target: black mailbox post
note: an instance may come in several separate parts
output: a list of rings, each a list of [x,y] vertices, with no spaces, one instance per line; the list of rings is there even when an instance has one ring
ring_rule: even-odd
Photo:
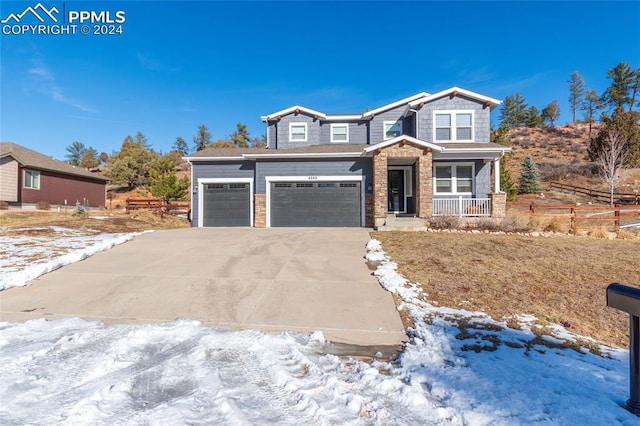
[[[607,288],[607,306],[615,308],[628,313],[630,320],[630,327],[629,331],[630,339],[629,344],[630,366],[630,397],[627,403],[627,409],[635,415],[640,416],[640,289],[623,285],[618,283],[612,283]]]

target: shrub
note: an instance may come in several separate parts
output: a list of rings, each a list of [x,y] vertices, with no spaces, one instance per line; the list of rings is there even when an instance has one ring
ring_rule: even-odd
[[[0,210],[7,210],[9,207],[9,203],[6,201],[0,201]]]
[[[634,233],[631,232],[626,229],[619,229],[616,234],[616,238],[618,239],[622,239],[626,240],[629,239],[633,239],[636,237]]]
[[[78,203],[77,202],[76,207],[72,215],[72,216],[77,217],[83,217],[87,216],[87,212],[85,208],[81,205]]]
[[[526,232],[531,230],[530,221],[530,214],[514,213],[512,214],[508,214],[502,223],[502,229],[506,232]]]
[[[566,220],[568,219],[556,216],[545,226],[544,230],[548,232],[553,232],[568,233],[571,228],[571,223]]]
[[[608,239],[610,238],[610,234],[607,228],[605,227],[600,227],[595,229],[594,229],[589,232],[589,236],[591,236],[595,238]]]
[[[476,229],[485,231],[483,230],[494,232],[504,230],[502,224],[491,219],[486,218],[482,218],[476,222]]]
[[[50,210],[50,206],[49,202],[45,201],[38,201],[36,204],[36,209],[41,210]]]
[[[436,216],[429,219],[429,225],[432,229],[436,229],[440,230],[445,229],[458,229],[460,225],[460,221],[459,217],[455,216]]]

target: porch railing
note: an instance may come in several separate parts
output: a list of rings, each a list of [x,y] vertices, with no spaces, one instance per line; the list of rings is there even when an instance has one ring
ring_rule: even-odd
[[[456,199],[433,199],[433,216],[448,216],[471,217],[491,217],[491,198],[464,198],[460,196]]]

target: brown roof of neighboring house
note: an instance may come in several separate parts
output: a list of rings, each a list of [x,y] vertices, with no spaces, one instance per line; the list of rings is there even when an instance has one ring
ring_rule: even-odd
[[[38,170],[45,170],[70,175],[79,176],[107,182],[109,179],[99,174],[88,171],[80,167],[71,165],[65,162],[60,161],[14,143],[10,142],[0,142],[0,158],[10,156],[14,158],[18,163],[24,167],[32,168]]]
[[[235,157],[241,157],[244,155],[270,155],[277,156],[289,154],[340,153],[362,153],[364,148],[369,145],[363,144],[324,144],[322,145],[316,145],[292,148],[277,149],[255,148],[207,148],[190,155],[188,158]]]

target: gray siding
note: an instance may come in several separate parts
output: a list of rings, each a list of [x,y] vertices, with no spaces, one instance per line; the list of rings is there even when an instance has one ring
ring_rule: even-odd
[[[474,195],[478,198],[487,198],[491,192],[491,162],[486,162],[486,163],[482,160],[476,160],[475,163],[476,184],[475,189],[475,193]]]
[[[349,144],[368,144],[368,122],[342,123],[335,123],[323,121],[324,122],[320,122],[320,144],[331,144],[331,124],[348,124],[349,128]]]
[[[491,191],[491,163],[489,162],[485,163],[484,160],[474,160],[475,179],[474,192],[472,196],[476,198],[488,198]],[[472,161],[462,160],[457,161],[448,160],[446,161],[434,161],[433,164],[436,165],[441,162],[445,163],[460,162],[468,163]],[[436,195],[436,198],[444,199],[451,198],[458,198],[458,195]]]
[[[370,144],[376,144],[381,142],[384,140],[383,136],[383,125],[384,121],[395,121],[401,119],[403,114],[406,110],[406,105],[404,105],[376,115],[370,123]],[[403,119],[403,133],[407,134],[406,124]],[[413,119],[411,116],[409,119]]]
[[[193,179],[192,184],[192,226],[197,226],[198,222],[198,179],[207,178],[255,178],[255,163],[247,161],[230,162],[214,161],[194,162],[192,166]]]
[[[490,108],[484,107],[482,103],[460,96],[452,97],[447,96],[424,105],[418,112],[418,132],[417,137],[422,140],[433,143],[433,111],[440,110],[474,110],[474,130],[475,138],[474,142],[485,143],[490,142]]]
[[[277,143],[276,128],[276,123],[270,123],[267,128],[268,147],[272,149],[275,149]]]
[[[370,158],[356,158],[354,159],[331,159],[323,160],[319,159],[309,160],[305,159],[289,160],[281,160],[261,161],[256,164],[256,176],[255,187],[256,193],[262,194],[266,193],[266,182],[265,178],[268,176],[298,176],[302,177],[315,176],[335,176],[333,175],[349,176],[353,175],[360,176],[365,175],[365,192],[372,192],[368,189],[373,187],[373,178],[372,163]]]
[[[298,115],[292,113],[282,117],[282,118],[276,125],[277,148],[279,149],[299,147],[314,145],[318,145],[320,142],[320,122],[312,117],[303,113],[297,114]],[[307,142],[291,142],[289,139],[289,124],[294,122],[307,123]],[[275,144],[272,148],[276,148]]]

